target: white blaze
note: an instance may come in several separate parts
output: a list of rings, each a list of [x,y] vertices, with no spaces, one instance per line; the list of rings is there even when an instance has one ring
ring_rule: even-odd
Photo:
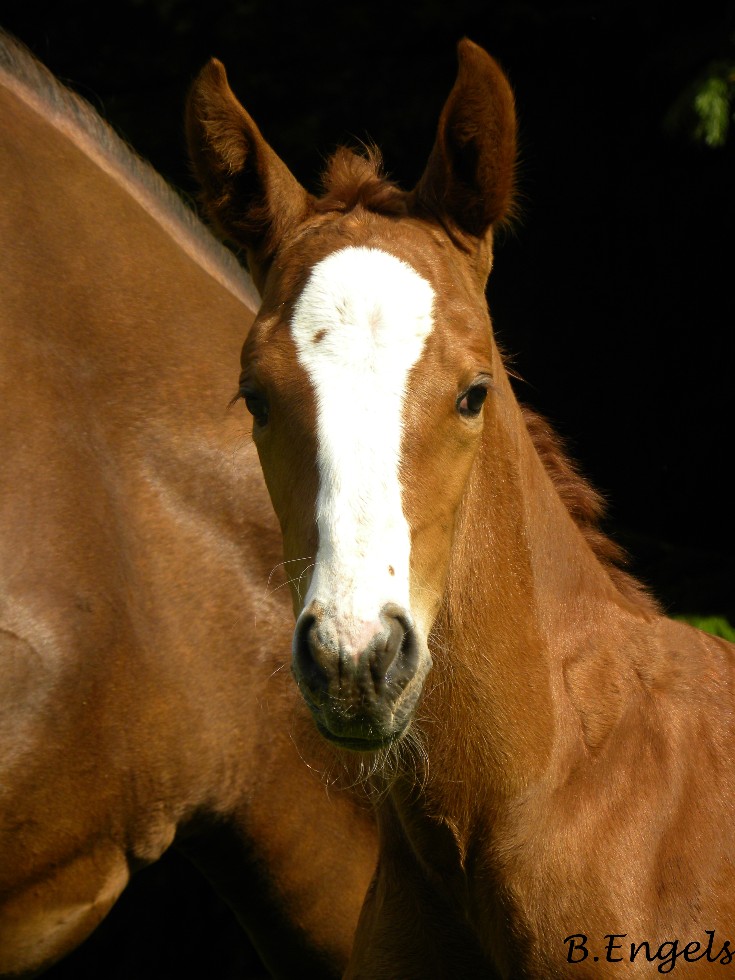
[[[319,486],[317,499],[318,551],[311,585],[304,604],[316,599],[330,610],[341,643],[359,652],[372,633],[382,607],[389,601],[409,610],[409,575],[410,531],[403,511],[399,469],[403,409],[409,372],[420,356],[432,326],[433,288],[410,265],[379,249],[347,247],[330,255],[316,265],[294,309],[291,327],[300,362],[310,378],[316,394]]]

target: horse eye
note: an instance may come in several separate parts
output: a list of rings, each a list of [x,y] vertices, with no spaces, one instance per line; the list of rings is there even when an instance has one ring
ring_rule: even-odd
[[[257,426],[262,427],[268,423],[269,413],[267,401],[261,396],[242,390],[241,394],[245,402],[247,409],[253,417],[254,421]]]
[[[477,384],[472,386],[463,394],[459,398],[457,402],[457,409],[460,415],[472,418],[478,416],[486,399],[487,393],[487,385]]]

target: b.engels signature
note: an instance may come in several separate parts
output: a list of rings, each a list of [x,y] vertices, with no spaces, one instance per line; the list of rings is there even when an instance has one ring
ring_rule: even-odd
[[[574,964],[589,962],[632,962],[645,960],[652,963],[658,961],[657,971],[663,974],[673,971],[678,962],[691,963],[706,959],[709,963],[730,964],[735,956],[735,949],[731,949],[731,940],[715,941],[715,930],[704,930],[707,941],[672,939],[657,944],[648,940],[630,941],[627,934],[606,933],[601,940],[596,942],[583,933],[571,934],[564,939],[567,949],[567,963]]]

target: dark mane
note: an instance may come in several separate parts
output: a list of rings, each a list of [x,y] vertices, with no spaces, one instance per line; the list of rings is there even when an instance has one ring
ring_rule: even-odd
[[[625,550],[605,534],[600,527],[600,523],[605,514],[605,504],[603,498],[580,473],[567,454],[562,440],[543,417],[524,406],[523,413],[525,422],[535,448],[559,496],[593,552],[606,569],[614,584],[628,600],[653,613],[659,612],[658,604],[642,584],[623,568],[628,560]]]
[[[341,146],[330,158],[322,178],[323,195],[316,203],[317,210],[321,212],[337,211],[345,213],[359,206],[369,211],[385,215],[401,216],[407,213],[406,193],[383,174],[381,153],[375,146],[366,146],[363,154]]]

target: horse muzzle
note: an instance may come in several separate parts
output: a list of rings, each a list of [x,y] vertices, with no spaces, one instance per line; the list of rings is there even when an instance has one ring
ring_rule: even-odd
[[[308,604],[299,617],[294,634],[292,669],[300,690],[314,716],[320,732],[327,738],[343,747],[359,751],[374,751],[398,739],[407,728],[420,695],[431,661],[427,645],[419,639],[411,614],[399,606],[391,603],[384,604],[375,622],[358,621],[340,616],[316,599]]]

